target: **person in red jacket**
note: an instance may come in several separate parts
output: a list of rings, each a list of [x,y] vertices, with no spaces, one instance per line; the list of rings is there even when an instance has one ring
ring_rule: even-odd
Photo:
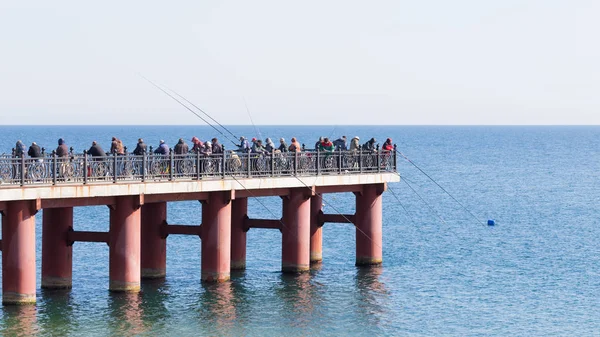
[[[392,143],[392,139],[388,137],[383,145],[382,150],[385,151],[390,151],[394,150],[393,144]]]

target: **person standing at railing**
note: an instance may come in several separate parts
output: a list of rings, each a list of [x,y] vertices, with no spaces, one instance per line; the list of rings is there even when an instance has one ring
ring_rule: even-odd
[[[302,148],[300,144],[295,137],[292,137],[291,139],[291,143],[289,147],[289,151],[292,152],[301,152]]]
[[[133,152],[134,155],[138,156],[142,156],[146,154],[147,152],[147,146],[144,142],[142,138],[139,138],[136,147]]]
[[[382,147],[381,160],[381,166],[384,170],[385,169],[387,168],[389,163],[390,163],[390,159],[394,150],[393,144],[391,138],[387,138],[385,142]]]
[[[66,143],[63,138],[60,138],[58,141],[58,146],[56,150],[56,155],[59,157],[67,157],[69,154],[69,149]]]
[[[193,137],[191,140],[191,141],[193,145],[192,152],[196,154],[201,153],[203,152],[203,148],[204,146],[203,142],[198,139],[197,137]]]
[[[280,145],[278,149],[281,153],[285,153],[289,151],[289,150],[284,138],[280,138]]]
[[[376,149],[375,145],[376,141],[375,138],[371,138],[370,140],[364,143],[362,148],[363,150],[372,152],[376,151]]]
[[[168,145],[166,144],[164,140],[160,140],[158,148],[154,151],[155,154],[160,155],[164,158],[158,158],[157,160],[160,166],[160,174],[168,174],[169,172],[169,165],[170,161],[166,156],[170,154],[170,149]]]
[[[188,145],[184,142],[183,138],[180,138],[177,144],[175,145],[174,150],[175,154],[178,155],[188,154],[189,150],[189,149]]]
[[[391,138],[387,138],[385,142],[382,147],[382,150],[385,151],[393,151],[394,147],[393,149],[392,139]]]
[[[357,136],[356,136],[351,140],[350,147],[350,151],[359,152],[361,148],[360,143],[359,144],[360,138]]]
[[[333,141],[333,145],[335,146],[335,150],[338,151],[347,151],[347,140],[346,136],[341,136],[343,137],[336,139],[338,140]]]
[[[250,151],[251,148],[250,147],[249,143],[245,137],[241,136],[240,139],[240,143],[238,146],[238,152],[246,153]]]
[[[166,144],[164,140],[160,140],[159,145],[155,151],[154,152],[155,154],[164,155],[168,155],[170,151],[170,149],[168,145]]]
[[[275,151],[275,146],[273,142],[270,138],[266,138],[266,142],[265,149],[267,152],[272,153]]]
[[[183,172],[182,167],[183,163],[184,163],[188,153],[189,153],[189,148],[187,144],[185,143],[183,138],[180,138],[177,144],[175,145],[174,150],[176,157],[174,161],[175,166],[177,174],[181,174]]]
[[[22,141],[20,140],[19,139],[16,143],[15,148],[15,153],[14,153],[16,158],[20,158],[26,155],[25,154],[26,147]]]
[[[106,157],[106,153],[102,148],[97,142],[98,141],[93,141],[91,146],[88,151],[88,154],[92,156],[95,161],[102,160],[100,159]]]
[[[41,158],[43,157],[42,154],[40,147],[35,143],[37,142],[32,142],[32,143],[28,150],[28,155],[32,158]]]
[[[123,144],[121,140],[115,137],[112,137],[111,147],[110,152],[111,153],[115,155],[124,155],[124,148]]]
[[[332,153],[333,153],[334,149],[335,149],[333,143],[327,137],[323,139],[323,141],[319,144],[318,149],[319,151],[324,152],[328,155]]]
[[[324,141],[324,137],[321,136],[317,142],[315,144],[315,148],[314,146],[315,151],[319,150],[320,146],[320,144]]]
[[[87,152],[92,158],[92,163],[89,164],[87,172],[88,176],[93,177],[99,178],[103,178],[109,174],[109,169],[108,165],[106,161],[106,153],[103,149],[97,142],[98,141],[93,141],[91,146]]]
[[[212,154],[222,154],[223,152],[223,148],[221,144],[219,143],[217,138],[215,137],[214,139],[213,137],[211,141],[212,145]]]

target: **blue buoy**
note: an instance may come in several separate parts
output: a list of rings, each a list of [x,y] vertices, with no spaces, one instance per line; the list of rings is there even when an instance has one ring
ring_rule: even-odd
[[[488,226],[493,226],[495,225],[495,221],[490,219],[490,220],[487,221]]]

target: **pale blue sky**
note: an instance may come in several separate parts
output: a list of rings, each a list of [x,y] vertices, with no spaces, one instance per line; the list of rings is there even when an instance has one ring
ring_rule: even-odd
[[[600,46],[597,35],[600,31],[600,0],[538,0],[302,1],[53,1],[0,1],[0,124],[204,124],[200,120],[136,75],[137,71],[178,91],[224,124],[250,124],[243,97],[247,102],[256,124],[600,124]]]

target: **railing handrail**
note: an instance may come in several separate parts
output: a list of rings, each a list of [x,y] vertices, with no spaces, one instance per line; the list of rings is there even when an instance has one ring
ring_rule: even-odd
[[[378,148],[373,151],[360,150],[334,151],[323,151],[305,150],[301,152],[281,152],[277,151],[260,153],[227,151],[217,154],[194,153],[176,154],[172,151],[166,155],[149,152],[143,155],[135,155],[131,153],[119,154],[108,153],[103,156],[91,156],[86,150],[82,153],[70,153],[64,157],[58,157],[54,151],[37,158],[17,157],[10,155],[0,155],[0,189],[4,186],[23,186],[43,184],[54,185],[79,183],[86,184],[97,182],[109,183],[158,181],[216,179],[255,177],[269,177],[335,175],[387,172],[396,172],[396,157],[394,151],[385,151]]]

